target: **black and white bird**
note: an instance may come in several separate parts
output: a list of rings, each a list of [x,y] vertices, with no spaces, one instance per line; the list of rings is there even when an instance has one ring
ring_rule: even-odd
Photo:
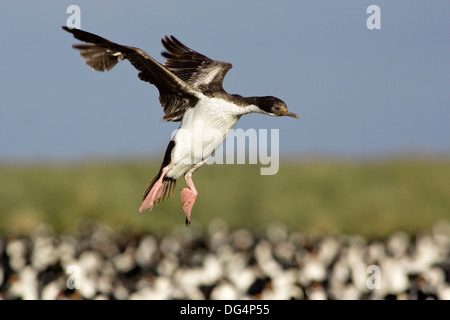
[[[76,39],[86,42],[88,44],[74,44],[73,48],[79,50],[87,65],[95,71],[109,70],[126,58],[138,71],[139,78],[156,86],[160,94],[159,99],[164,111],[163,121],[181,122],[180,127],[169,143],[159,172],[147,186],[139,212],[140,213],[163,201],[173,193],[177,179],[184,177],[188,187],[181,190],[181,203],[186,216],[186,227],[190,224],[191,212],[198,194],[192,179],[192,174],[207,161],[217,147],[221,145],[229,130],[233,128],[242,115],[253,113],[260,113],[272,116],[286,116],[298,118],[296,114],[290,112],[283,101],[272,96],[256,97],[245,97],[235,94],[230,94],[225,91],[222,84],[225,75],[233,67],[230,63],[213,60],[187,47],[173,36],[162,37],[162,43],[166,50],[162,54],[166,59],[163,65],[138,48],[121,45],[91,33],[77,29],[73,29],[63,26],[64,30],[73,34]]]

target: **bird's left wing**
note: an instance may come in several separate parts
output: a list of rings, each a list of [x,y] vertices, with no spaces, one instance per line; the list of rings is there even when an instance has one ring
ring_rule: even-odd
[[[193,87],[200,90],[206,95],[210,92],[215,92],[224,91],[223,86],[223,80],[226,74],[232,67],[231,63],[214,60],[196,51],[191,49],[183,44],[173,36],[166,36],[162,39],[162,43],[166,50],[161,54],[167,59],[164,64],[165,66],[181,79]]]
[[[77,39],[88,43],[86,44],[76,44],[72,47],[79,50],[87,65],[94,70],[99,71],[109,70],[122,60],[127,59],[139,72],[139,78],[154,85],[158,88],[160,95],[159,100],[164,109],[164,115],[163,120],[168,121],[181,121],[186,109],[195,106],[201,93],[181,79],[166,67],[155,60],[139,48],[121,45],[110,41],[94,34],[78,29],[73,29],[63,26],[62,28],[73,35]]]

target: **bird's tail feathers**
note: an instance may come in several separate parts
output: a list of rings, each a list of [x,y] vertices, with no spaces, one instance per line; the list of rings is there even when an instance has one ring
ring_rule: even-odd
[[[163,184],[164,188],[162,196],[157,201],[156,199],[155,204],[158,204],[169,198],[174,192],[174,191],[176,184],[176,180],[172,178],[165,176],[163,179]],[[160,179],[161,172],[153,178],[149,183],[143,195],[143,200],[146,200],[145,199],[153,187],[156,182]]]

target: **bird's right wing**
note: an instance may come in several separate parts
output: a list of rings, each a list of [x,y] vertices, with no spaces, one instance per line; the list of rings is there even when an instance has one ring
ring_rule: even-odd
[[[94,70],[99,71],[109,70],[122,60],[127,59],[139,72],[139,78],[154,85],[158,88],[160,95],[159,100],[164,109],[164,115],[163,120],[168,121],[181,121],[185,111],[189,108],[195,106],[201,93],[181,79],[166,67],[155,60],[145,52],[138,48],[117,44],[94,34],[78,29],[73,29],[63,26],[62,28],[73,35],[77,39],[88,43],[86,44],[76,44],[72,47],[79,50],[87,65]]]

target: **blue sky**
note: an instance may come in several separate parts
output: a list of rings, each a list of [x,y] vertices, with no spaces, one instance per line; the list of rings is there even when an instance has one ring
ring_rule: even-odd
[[[172,1],[0,1],[0,37],[2,44],[0,64],[0,160],[73,160],[95,157],[161,157],[171,134],[178,124],[161,122],[162,113],[156,88],[139,80],[135,69],[127,62],[122,62],[109,72],[101,73],[91,71],[71,45],[79,41],[60,29],[70,15],[65,12],[69,5],[76,4],[81,8],[81,28],[119,43],[139,47],[163,63],[161,39],[164,34],[173,35],[190,47],[214,59],[230,62],[234,65],[225,78],[224,87],[228,92],[244,95],[274,95],[284,100],[292,111],[300,115],[300,119],[270,117],[262,115],[249,115],[238,121],[237,128],[280,129],[280,152],[285,155],[374,156],[407,152],[448,154],[450,150],[450,25],[448,17],[450,1]],[[366,25],[368,5],[377,4],[381,10],[381,30],[369,30]]]

